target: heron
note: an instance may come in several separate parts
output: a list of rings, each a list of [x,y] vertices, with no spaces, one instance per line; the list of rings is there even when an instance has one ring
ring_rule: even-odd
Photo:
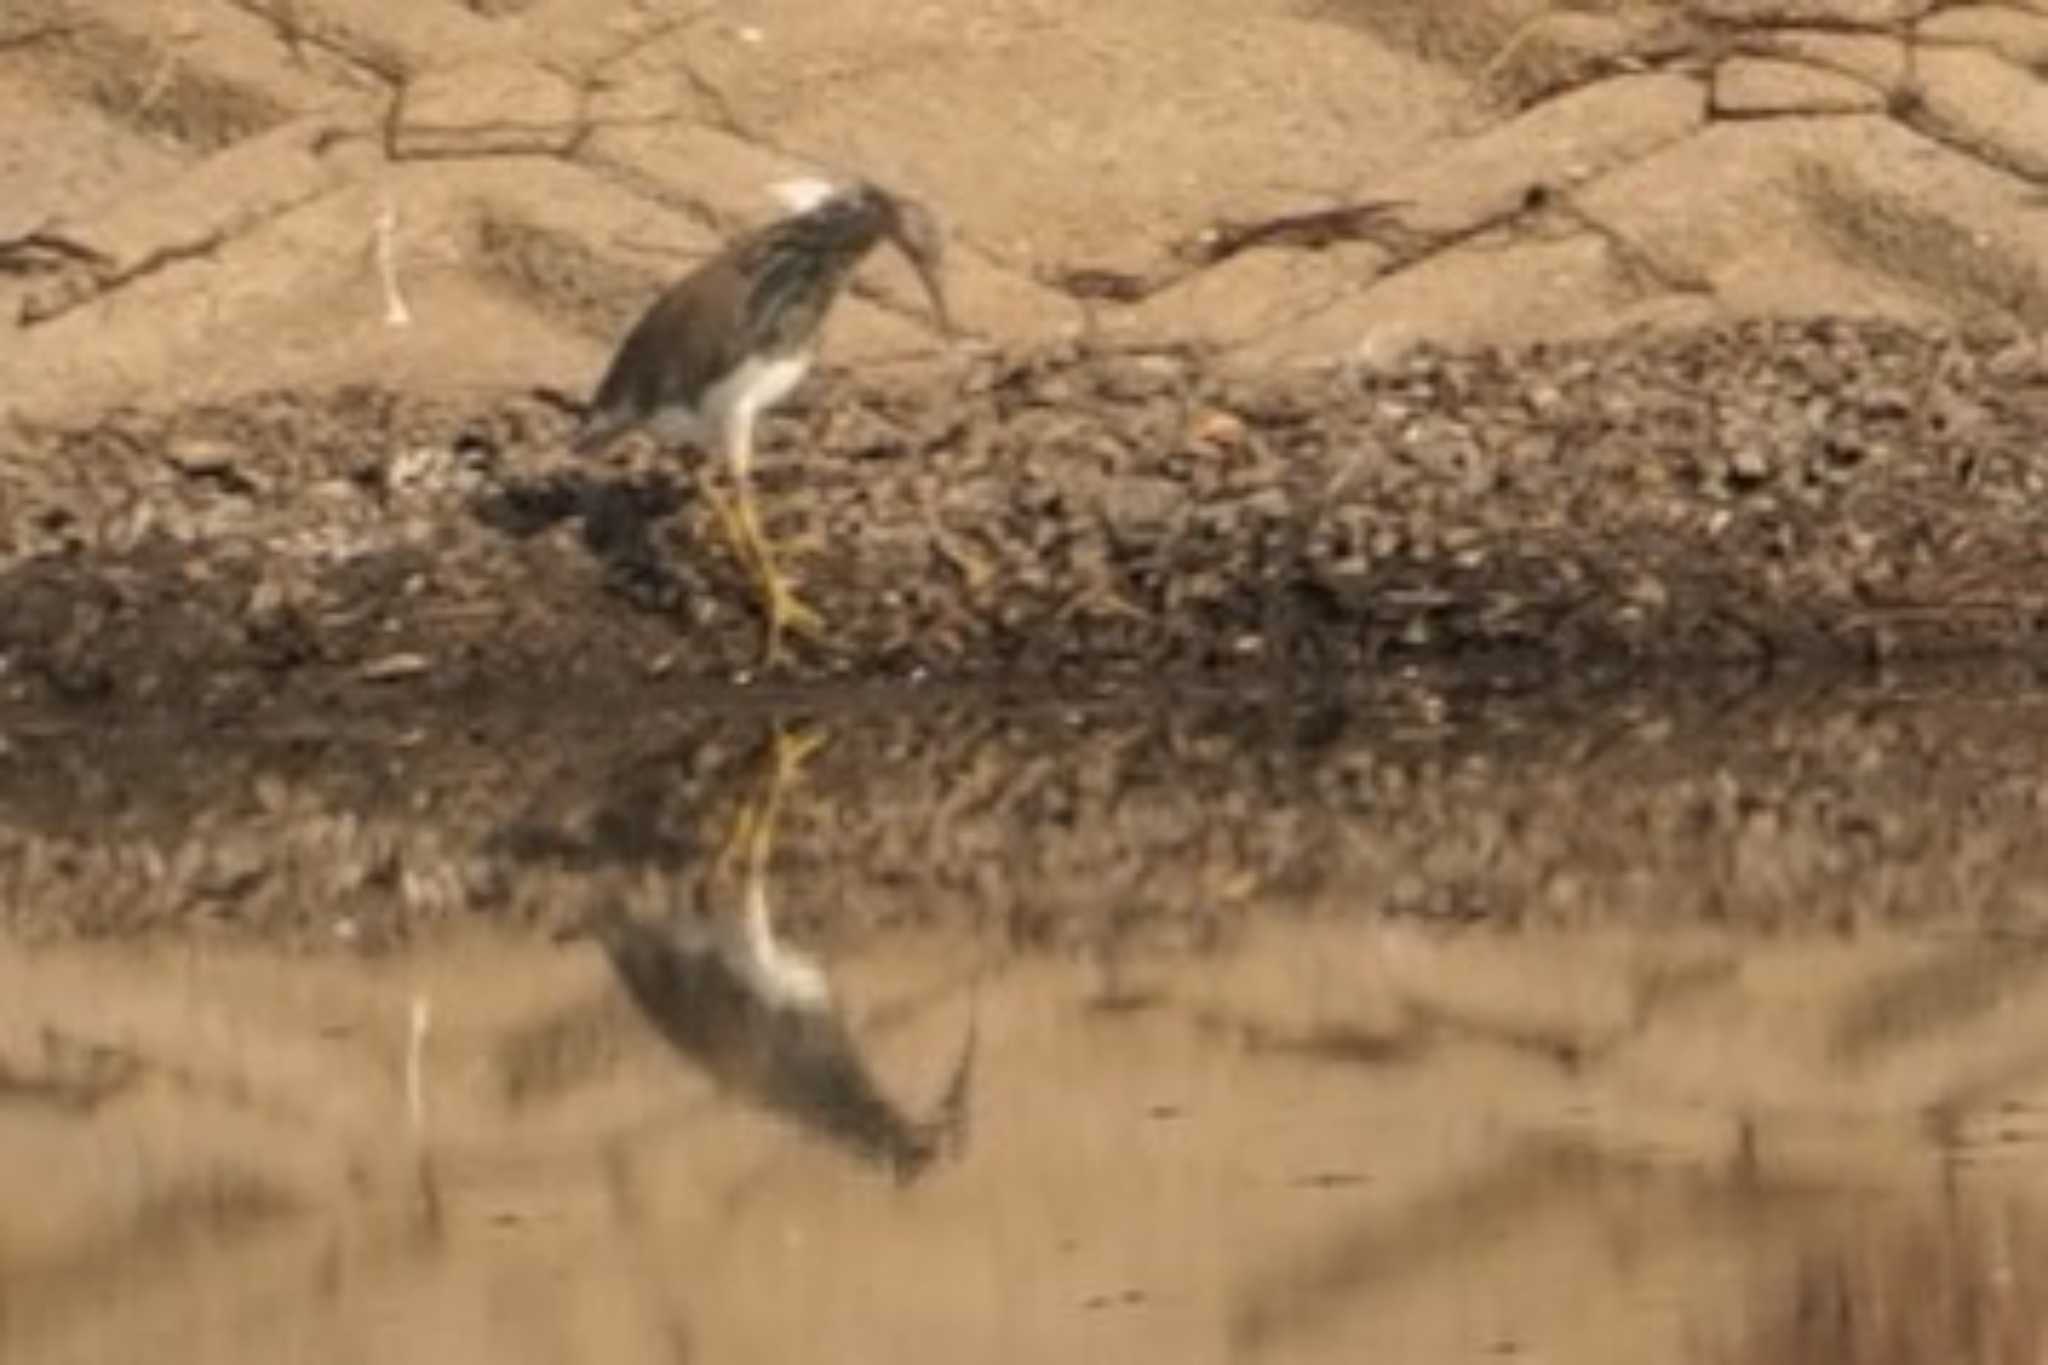
[[[735,555],[756,579],[765,620],[764,666],[782,661],[785,631],[822,636],[824,624],[782,571],[760,522],[752,485],[756,420],[796,390],[813,365],[826,319],[856,268],[885,240],[899,250],[917,272],[942,335],[955,335],[942,278],[943,235],[929,207],[862,178],[840,187],[813,180],[790,182],[783,189],[796,211],[744,234],[699,265],[657,298],[623,337],[570,444],[574,453],[589,456],[635,428],[647,427],[663,444],[687,443],[721,455],[734,485],[733,503],[701,485]]]

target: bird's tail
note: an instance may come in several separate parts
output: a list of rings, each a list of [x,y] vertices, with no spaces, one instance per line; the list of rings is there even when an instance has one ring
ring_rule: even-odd
[[[630,417],[616,409],[592,408],[586,412],[570,438],[569,446],[572,453],[581,456],[595,454],[626,431],[632,424]]]

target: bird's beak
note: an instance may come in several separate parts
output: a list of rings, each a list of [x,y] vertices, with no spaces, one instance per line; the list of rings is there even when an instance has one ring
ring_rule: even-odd
[[[959,334],[952,318],[941,275],[935,265],[928,263],[918,267],[918,273],[924,285],[932,306],[935,320],[942,334],[950,340]]]
[[[941,248],[935,234],[899,231],[892,234],[893,243],[915,270],[926,293],[941,332],[948,338],[956,337],[957,331],[952,318],[942,275]]]
[[[916,252],[907,252],[930,301],[935,320],[942,334],[949,339],[958,334],[951,315],[939,262]]]

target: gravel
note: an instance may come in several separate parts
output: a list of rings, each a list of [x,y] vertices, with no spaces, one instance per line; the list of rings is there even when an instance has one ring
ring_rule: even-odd
[[[934,375],[823,374],[768,430],[760,482],[765,517],[832,636],[792,665],[794,680],[956,675],[1069,678],[1351,676],[1400,664],[1526,660],[1545,668],[1654,670],[1734,659],[1875,658],[2032,647],[2040,631],[2043,466],[2035,453],[2048,411],[2048,365],[2031,341],[2004,334],[1927,335],[1888,323],[1766,322],[1506,352],[1418,353],[1390,367],[1254,373],[1195,351],[1124,353],[1073,347],[969,357]],[[113,411],[86,429],[16,429],[0,445],[0,684],[14,699],[213,708],[242,715],[282,695],[361,686],[447,692],[656,674],[681,682],[743,679],[755,660],[760,621],[693,481],[706,464],[631,441],[603,461],[577,462],[563,450],[569,415],[527,395],[467,408],[443,400],[353,387],[164,412]]]

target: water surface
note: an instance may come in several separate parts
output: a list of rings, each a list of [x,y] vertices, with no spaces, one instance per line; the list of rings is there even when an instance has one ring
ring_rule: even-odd
[[[1409,682],[1341,698],[1009,701],[928,693],[717,708],[688,703],[267,721],[232,733],[21,714],[0,727],[0,1359],[386,1360],[2017,1360],[2038,1358],[2048,1051],[2045,700],[2020,665],[1848,678],[1706,677],[1655,692]]]

